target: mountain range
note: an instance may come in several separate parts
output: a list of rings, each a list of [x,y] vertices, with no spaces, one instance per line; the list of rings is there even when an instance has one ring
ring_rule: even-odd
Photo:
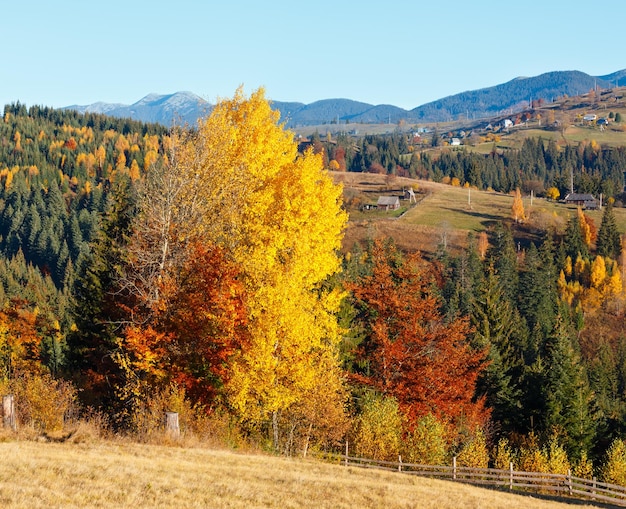
[[[534,77],[518,77],[508,82],[491,87],[458,93],[408,110],[392,105],[373,105],[348,99],[325,99],[310,103],[272,101],[272,107],[280,111],[282,120],[291,128],[332,123],[396,123],[403,120],[410,123],[422,123],[443,122],[452,120],[488,118],[518,112],[529,107],[531,101],[542,100],[547,103],[561,97],[581,95],[597,88],[607,89],[626,85],[626,69],[602,76],[592,76],[579,71],[557,71],[545,73]],[[63,107],[83,113],[90,112],[166,125],[179,124],[195,124],[197,119],[210,113],[213,105],[192,92],[178,92],[168,95],[149,94],[132,105],[115,104],[100,102],[83,106],[75,105]]]

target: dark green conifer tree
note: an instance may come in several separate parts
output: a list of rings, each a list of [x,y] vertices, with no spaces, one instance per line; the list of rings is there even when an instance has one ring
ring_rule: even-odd
[[[597,248],[597,254],[604,257],[609,257],[615,260],[617,259],[621,251],[621,243],[620,234],[617,227],[612,205],[609,204],[604,210],[600,227],[598,233],[596,244]]]

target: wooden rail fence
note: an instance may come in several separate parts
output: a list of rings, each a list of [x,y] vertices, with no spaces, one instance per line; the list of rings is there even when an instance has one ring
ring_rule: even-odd
[[[511,490],[532,491],[555,494],[559,496],[572,497],[610,504],[617,506],[626,507],[626,487],[597,481],[595,477],[591,480],[572,476],[571,471],[566,474],[553,474],[547,473],[515,471],[511,462],[509,469],[475,468],[457,466],[455,457],[452,466],[436,465],[438,466],[407,463],[403,462],[400,456],[397,461],[384,461],[353,457],[345,455],[321,456],[347,466],[379,469],[426,477],[437,478],[476,485],[481,485]]]

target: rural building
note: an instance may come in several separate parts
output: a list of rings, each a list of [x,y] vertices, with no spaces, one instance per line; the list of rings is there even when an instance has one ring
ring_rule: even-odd
[[[460,146],[461,144],[461,142],[459,138],[454,137],[454,138],[451,139],[450,145],[453,146]]]
[[[400,208],[400,200],[398,196],[379,196],[377,204],[377,208],[380,210],[395,210]]]
[[[579,206],[583,207],[587,209],[595,209],[599,208],[599,204],[595,197],[591,194],[579,193],[570,193],[564,197],[565,203]]]
[[[587,114],[583,116],[583,121],[586,122],[595,122],[597,118],[598,117],[594,114]]]
[[[513,121],[509,119],[504,119],[503,123],[503,127],[506,129],[507,129],[513,126]]]

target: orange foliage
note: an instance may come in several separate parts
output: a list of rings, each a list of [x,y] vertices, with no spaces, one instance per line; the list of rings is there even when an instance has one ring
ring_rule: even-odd
[[[196,402],[208,405],[212,404],[229,375],[229,359],[239,349],[243,342],[246,318],[242,287],[237,279],[238,271],[232,263],[226,261],[221,249],[198,244],[192,247],[190,256],[181,270],[176,282],[170,281],[167,286],[162,288],[163,301],[158,314],[153,324],[141,328],[134,326],[126,328],[121,345],[125,355],[122,363],[127,372],[140,373],[152,385],[166,385],[172,381],[185,388],[187,394]]]
[[[445,422],[463,421],[472,425],[483,425],[489,415],[482,401],[473,402],[477,377],[486,364],[486,352],[474,350],[468,343],[470,328],[467,320],[459,318],[447,323],[439,310],[441,303],[432,290],[435,275],[434,267],[415,253],[403,260],[395,248],[376,240],[372,250],[373,269],[372,274],[349,286],[361,311],[367,336],[356,353],[358,361],[370,365],[366,372],[354,375],[356,380],[376,388],[384,394],[395,397],[411,423],[430,413]]]
[[[41,338],[37,329],[41,324],[36,313],[27,308],[26,302],[14,300],[11,305],[0,312],[0,378],[11,378],[17,373],[29,372],[40,373],[44,371],[40,350]]]
[[[238,268],[226,260],[221,249],[198,244],[192,251],[192,256],[182,271],[179,284],[169,303],[170,312],[166,322],[166,328],[176,336],[177,350],[175,357],[174,379],[186,388],[188,394],[197,400],[206,403],[213,401],[218,388],[226,382],[229,376],[229,360],[245,341],[245,325],[247,321],[243,287],[238,280]]]

